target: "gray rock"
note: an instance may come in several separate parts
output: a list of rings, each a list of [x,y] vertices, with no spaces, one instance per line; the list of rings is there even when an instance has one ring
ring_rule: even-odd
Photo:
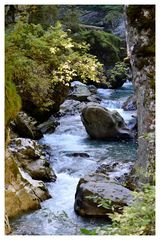
[[[37,122],[34,118],[29,116],[28,114],[24,112],[20,112],[17,116],[15,121],[13,122],[15,123],[14,126],[16,133],[17,131],[20,137],[35,139],[39,139],[43,137],[43,135],[41,131],[36,127],[37,123]]]
[[[80,180],[78,184],[75,196],[75,201],[74,208],[77,214],[81,215],[82,216],[92,216],[96,217],[101,216],[109,216],[110,213],[117,212],[122,212],[123,207],[131,204],[133,200],[132,195],[130,190],[117,183],[110,180],[107,180],[107,176],[103,174],[95,174],[97,173],[90,175],[80,179]],[[101,206],[101,203],[100,205],[102,199],[106,199],[105,200],[107,204],[107,207]]]
[[[77,113],[81,113],[82,109],[87,105],[83,102],[82,102],[74,100],[66,100],[60,107],[60,115],[73,115]]]
[[[95,95],[92,95],[88,97],[87,96],[87,101],[92,102],[100,103],[101,101],[101,100],[98,96],[94,94]]]
[[[76,81],[71,83],[73,84],[71,85],[72,87],[71,91],[68,96],[68,99],[71,99],[81,101],[87,101],[87,96],[88,98],[91,94],[91,93],[86,85],[81,83],[81,82]]]
[[[19,167],[20,167],[30,175],[33,179],[37,180],[50,181],[54,181],[56,180],[56,176],[54,172],[51,167],[46,155],[41,145],[39,145],[36,141],[28,139],[21,138],[17,138],[12,140],[9,148],[10,150],[14,155],[18,161]]]
[[[155,134],[154,136],[155,128],[155,98],[156,94],[155,89],[155,26],[155,5],[150,5],[149,7],[145,5],[128,5],[125,10],[126,16],[127,44],[128,52],[130,60],[133,77],[133,82],[137,103],[138,127],[138,136],[142,136],[138,138],[138,143],[137,160],[133,168],[132,175],[132,184],[134,184],[136,188],[142,188],[143,184],[147,182],[154,185],[155,183],[155,179],[154,175],[155,171]],[[143,137],[144,134],[150,136],[151,133],[151,141]],[[148,172],[152,173],[154,174],[148,174]],[[144,26],[144,22],[146,23]]]
[[[97,93],[97,89],[96,86],[92,85],[88,85],[88,87],[89,91],[93,94],[96,94]]]
[[[54,131],[59,124],[57,120],[52,116],[47,120],[47,121],[42,123],[37,126],[37,129],[41,131],[44,135],[46,133],[50,133],[54,132]]]
[[[27,211],[40,208],[40,200],[35,193],[33,187],[27,180],[23,178],[21,173],[16,162],[16,157],[7,149],[6,153],[5,166],[5,206],[6,214],[7,214],[9,218],[14,217]]]
[[[71,84],[71,86],[72,88],[78,86],[87,86],[85,84],[79,81],[73,81]]]
[[[91,138],[98,139],[128,139],[133,137],[131,132],[127,127],[124,120],[117,111],[110,111],[106,109],[98,104],[94,103],[90,103],[82,110],[81,119],[84,125],[87,132]]]

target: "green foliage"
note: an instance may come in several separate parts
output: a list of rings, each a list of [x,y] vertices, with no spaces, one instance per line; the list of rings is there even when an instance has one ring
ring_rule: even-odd
[[[112,225],[101,228],[97,228],[93,230],[90,234],[94,231],[95,235],[154,235],[155,233],[155,186],[148,185],[144,185],[144,187],[142,191],[138,192],[133,192],[134,198],[133,205],[124,207],[122,215],[118,213],[110,214],[110,216],[112,220]],[[104,200],[102,204],[105,208],[105,201]],[[88,235],[90,230],[88,230],[87,233]],[[86,234],[84,230],[83,232],[85,234]]]
[[[101,31],[93,30],[81,30],[80,32],[75,34],[74,37],[75,40],[80,42],[83,41],[84,41],[90,44],[90,53],[97,56],[98,59],[108,67],[109,66],[113,66],[118,60],[119,62],[119,56],[121,44],[121,39],[113,34]]]
[[[80,232],[86,235],[97,235],[96,231],[94,230],[90,230],[83,228],[79,229],[82,231]]]
[[[69,85],[70,82],[76,78],[85,81],[88,79],[94,81],[99,81],[103,74],[103,70],[102,66],[95,57],[87,53],[89,46],[84,43],[77,43],[68,36],[68,33],[63,31],[60,23],[58,22],[55,27],[51,27],[46,31],[39,25],[24,23],[24,21],[19,20],[12,30],[7,32],[6,37],[6,43],[7,71],[12,65],[12,79],[15,83],[21,96],[24,104],[25,101],[32,103],[38,107],[36,108],[47,110],[53,107],[54,103],[52,98],[54,91],[55,85]]]
[[[16,91],[16,88],[13,82],[12,83],[9,79],[6,79],[5,90],[5,126],[7,127],[11,121],[15,118],[17,114],[20,110],[21,106],[21,100],[19,96]],[[7,78],[7,76],[5,77]]]
[[[21,105],[21,99],[19,95],[17,93],[16,87],[12,80],[13,73],[14,69],[14,67],[9,61],[8,54],[5,59],[5,127],[7,128],[11,121],[14,120],[14,119],[19,111],[20,111]]]
[[[101,11],[107,13],[105,12],[113,11],[117,11],[122,13],[123,11],[123,5],[83,5],[85,6],[80,6],[80,8],[90,11]]]
[[[28,8],[29,16],[29,23],[37,24],[41,24],[44,28],[46,28],[55,23],[56,20],[57,22],[58,14],[58,6],[54,5],[30,5],[29,10]]]
[[[123,13],[120,12],[116,10],[113,10],[109,11],[104,19],[104,23],[107,24],[111,25],[112,28],[116,27],[118,24],[119,19],[123,16]]]
[[[128,76],[127,72],[127,68],[125,63],[123,62],[117,62],[113,68],[107,71],[107,75],[108,81],[111,87],[114,88],[121,87],[126,80]]]
[[[122,215],[117,213],[114,213],[111,217],[113,222],[112,227],[107,229],[108,234],[130,235],[154,235],[155,233],[155,186],[145,186],[143,191],[139,192],[134,192],[135,201],[132,206],[124,208],[123,213]]]

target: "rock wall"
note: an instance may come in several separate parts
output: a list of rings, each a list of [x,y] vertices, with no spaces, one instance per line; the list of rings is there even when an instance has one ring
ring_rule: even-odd
[[[127,41],[128,52],[130,59],[131,66],[133,75],[133,81],[137,102],[138,128],[138,159],[136,163],[133,168],[132,174],[133,182],[154,182],[155,162],[155,139],[154,135],[155,129],[155,5],[129,5],[125,7],[126,19]]]
[[[5,170],[5,205],[6,213],[9,217],[13,217],[27,210],[36,209],[40,208],[40,200],[31,189],[30,184],[24,179],[23,178],[19,170],[16,162],[12,154],[8,151],[6,151]]]
[[[45,156],[41,146],[33,140],[22,138],[14,138],[16,139],[9,140],[5,150],[5,233],[8,234],[12,231],[9,222],[10,218],[15,217],[28,211],[37,209],[41,207],[40,202],[45,200],[51,197],[47,188],[45,184],[42,180],[55,181],[56,177],[53,171],[50,166],[49,162]]]

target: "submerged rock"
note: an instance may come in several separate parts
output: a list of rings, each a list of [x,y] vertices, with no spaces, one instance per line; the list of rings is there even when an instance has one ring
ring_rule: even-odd
[[[87,158],[91,156],[87,153],[83,152],[76,152],[72,153],[67,153],[66,156],[71,157],[80,157]]]
[[[82,110],[81,119],[85,127],[87,132],[91,138],[98,139],[128,139],[133,137],[131,132],[127,127],[124,120],[117,111],[111,111],[107,109],[106,109],[98,104],[92,103],[90,103]]]
[[[35,139],[39,139],[43,137],[43,136],[42,132],[35,126],[38,124],[36,120],[32,117],[28,115],[28,114],[24,112],[20,112],[17,116],[15,121],[14,122],[14,128],[19,135],[21,137]]]
[[[10,146],[10,151],[13,153],[17,160],[20,167],[30,175],[33,179],[37,180],[50,181],[54,181],[56,180],[56,176],[50,165],[45,152],[43,150],[42,146],[37,143],[36,141],[28,139],[18,138],[12,140]]]
[[[106,174],[95,173],[80,179],[79,183],[78,184],[75,196],[75,201],[74,208],[76,212],[77,213],[82,216],[93,216],[97,217],[102,216],[108,216],[109,218],[109,214],[115,212],[122,212],[123,207],[131,204],[132,202],[132,195],[130,190],[124,187],[115,181],[111,181]],[[105,206],[101,205],[101,202],[104,198],[106,203]]]

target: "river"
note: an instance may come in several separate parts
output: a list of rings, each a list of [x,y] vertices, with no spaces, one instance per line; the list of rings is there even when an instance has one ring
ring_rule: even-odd
[[[80,234],[80,228],[86,228],[91,229],[97,226],[101,226],[107,223],[105,219],[85,218],[76,215],[74,211],[74,198],[77,184],[80,178],[96,169],[100,165],[103,163],[108,163],[112,161],[117,161],[128,162],[136,160],[136,150],[137,146],[135,140],[125,141],[103,141],[91,140],[88,136],[78,114],[75,115],[60,117],[60,124],[52,134],[46,134],[40,142],[49,146],[51,150],[51,164],[57,175],[57,182],[47,183],[48,188],[52,198],[41,203],[41,209],[25,214],[11,221],[11,227],[15,230],[11,233],[14,235],[76,235]],[[123,111],[122,106],[123,102],[133,93],[133,88],[131,82],[126,82],[121,88],[116,90],[106,89],[98,89],[97,94],[102,100],[101,105],[111,110],[117,110],[128,124],[131,119],[133,114],[135,114],[135,111]],[[125,163],[119,171],[125,171]],[[73,153],[79,153],[76,155]]]

